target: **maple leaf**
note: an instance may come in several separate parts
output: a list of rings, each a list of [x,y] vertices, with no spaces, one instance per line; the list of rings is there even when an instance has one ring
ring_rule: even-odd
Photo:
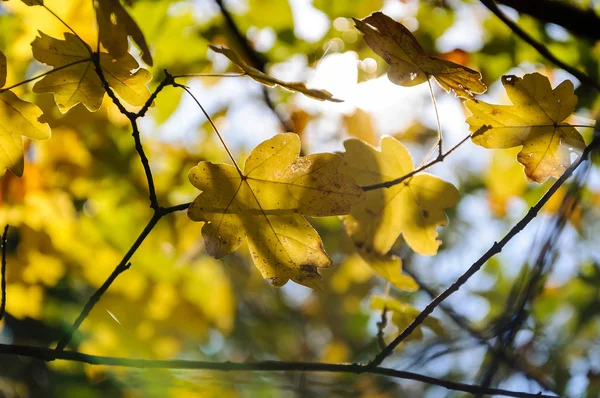
[[[126,55],[129,47],[128,37],[129,35],[142,51],[142,60],[152,67],[153,61],[150,51],[143,34],[139,27],[134,20],[121,5],[120,0],[96,0],[93,2],[96,13],[96,18],[98,25],[98,34],[101,42],[111,55],[117,58],[122,57]]]
[[[207,252],[214,257],[219,258],[238,249],[246,237],[253,261],[265,279],[277,287],[291,280],[310,287],[318,286],[320,279],[318,268],[330,267],[333,263],[324,250],[319,236],[303,215],[314,217],[348,214],[353,205],[363,200],[363,192],[350,178],[337,172],[342,160],[339,155],[327,153],[298,157],[300,150],[300,139],[296,134],[287,133],[278,135],[258,145],[250,154],[245,163],[243,172],[228,164],[213,164],[205,161],[192,168],[189,174],[190,182],[202,192],[189,207],[188,215],[193,221],[205,221],[202,231]]]
[[[445,226],[447,221],[444,209],[454,206],[458,201],[459,193],[453,185],[426,173],[422,173],[411,177],[400,183],[389,188],[366,191],[366,200],[352,208],[352,212],[343,219],[346,230],[357,246],[382,255],[388,253],[401,233],[408,245],[416,252],[423,255],[435,255],[441,242],[437,238],[436,226]],[[343,153],[343,171],[355,179],[357,184],[364,186],[372,185],[402,177],[414,171],[413,161],[406,147],[393,137],[385,136],[381,139],[380,150],[360,140],[352,139],[343,142],[347,152]]]
[[[364,38],[371,49],[385,60],[390,66],[388,77],[393,83],[403,86],[413,86],[426,82],[432,75],[436,80],[446,91],[453,90],[457,96],[469,98],[474,94],[483,93],[487,88],[481,81],[481,73],[450,61],[427,54],[425,52],[412,33],[404,26],[381,12],[376,12],[362,20],[353,19],[357,28],[364,34]]]
[[[40,31],[38,36],[32,43],[32,49],[34,58],[41,62],[54,67],[56,71],[47,75],[33,86],[33,91],[37,93],[53,92],[56,103],[63,114],[80,102],[90,111],[96,111],[100,108],[105,92],[101,82],[94,68],[91,49],[74,35],[70,33],[64,33],[65,40],[56,39],[47,35]],[[125,101],[134,106],[143,106],[150,94],[146,86],[151,79],[151,73],[144,69],[140,68],[136,60],[128,53],[118,59],[105,52],[100,52],[99,57],[103,74],[110,87]]]
[[[563,82],[553,90],[547,77],[536,72],[520,78],[512,75],[502,76],[502,82],[513,105],[493,105],[477,100],[466,101],[466,105],[472,114],[466,120],[473,133],[483,126],[489,127],[482,132],[473,134],[472,140],[475,144],[488,148],[509,148],[523,146],[517,157],[518,161],[525,166],[525,173],[528,178],[539,183],[546,181],[551,176],[559,178],[570,164],[572,151],[581,151],[585,146],[583,138],[575,128],[563,121],[572,113],[577,102],[573,84],[568,80]]]
[[[38,118],[42,115],[42,111],[35,105],[20,99],[12,92],[8,90],[0,90],[0,169],[3,176],[6,169],[10,169],[17,176],[22,176],[24,167],[23,152],[23,145],[22,136],[38,140],[44,140],[50,137],[50,129],[48,125],[38,122]],[[0,87],[5,86],[7,70],[6,59],[3,53],[0,51]]]
[[[333,97],[331,93],[325,90],[308,88],[304,82],[286,82],[273,77],[249,65],[235,52],[228,48],[209,45],[212,50],[216,52],[224,55],[231,61],[243,70],[245,75],[262,84],[271,87],[278,85],[285,89],[294,92],[299,92],[311,98],[322,101],[341,102],[344,101]]]
[[[385,309],[392,312],[392,321],[397,328],[401,331],[408,327],[420,313],[421,311],[406,303],[394,299],[381,296],[374,296],[371,300],[371,309],[381,310]],[[433,331],[437,336],[445,336],[445,331],[438,319],[430,316],[426,318],[422,325]],[[420,325],[404,340],[421,340],[424,336]]]

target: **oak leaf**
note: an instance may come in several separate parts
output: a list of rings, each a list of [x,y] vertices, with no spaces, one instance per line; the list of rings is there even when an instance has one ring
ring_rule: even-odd
[[[404,26],[381,12],[377,12],[362,20],[354,19],[357,29],[364,33],[364,38],[371,49],[385,60],[390,66],[388,77],[393,83],[403,86],[414,86],[428,81],[431,76],[435,77],[436,81],[447,91],[453,90],[457,96],[469,98],[474,94],[486,92],[486,87],[481,81],[481,73],[444,59],[427,54],[425,52],[412,33]]]
[[[278,85],[285,89],[294,92],[299,92],[311,98],[322,101],[341,102],[344,101],[333,97],[331,93],[325,90],[309,88],[307,86],[304,82],[288,82],[277,79],[249,65],[235,52],[228,48],[209,45],[212,50],[216,52],[224,55],[231,61],[243,70],[244,74],[256,81],[266,86],[271,87]]]
[[[92,60],[92,50],[84,43],[71,33],[64,33],[65,40],[58,40],[39,31],[39,35],[32,43],[32,49],[34,58],[41,62],[54,67],[55,72],[48,74],[34,85],[33,91],[37,93],[53,92],[56,103],[63,114],[80,102],[90,111],[96,111],[100,108],[105,92]],[[128,53],[117,59],[106,52],[100,52],[99,59],[103,74],[110,87],[125,101],[134,106],[143,106],[150,94],[146,85],[151,79],[151,73],[145,69],[139,68],[138,62]]]
[[[93,2],[96,13],[96,18],[98,25],[98,34],[100,41],[113,57],[120,58],[127,54],[129,45],[128,40],[129,35],[142,51],[142,60],[149,65],[153,65],[152,57],[148,46],[141,30],[135,21],[122,6],[119,0],[96,0]]]
[[[231,165],[202,162],[192,168],[189,174],[190,182],[202,192],[189,207],[188,215],[192,220],[205,222],[202,231],[207,252],[217,259],[236,250],[247,239],[253,261],[265,279],[276,286],[281,286],[291,279],[296,282],[311,287],[319,286],[320,279],[318,268],[330,267],[333,263],[324,250],[319,235],[303,216],[318,217],[348,214],[352,206],[363,200],[363,192],[350,178],[338,172],[342,162],[340,155],[325,153],[300,157],[300,138],[295,134],[287,133],[278,135],[258,145],[250,154],[246,161],[242,171]]]
[[[24,167],[23,152],[23,145],[22,136],[38,140],[44,140],[50,137],[50,129],[48,125],[38,122],[38,118],[42,115],[42,111],[34,104],[19,99],[14,93],[9,90],[0,90],[0,171],[2,176],[8,168],[17,176],[22,176]],[[0,52],[0,88],[6,83],[7,68],[5,55]]]
[[[573,126],[563,122],[574,110],[577,100],[572,83],[568,80],[563,82],[553,90],[548,78],[538,73],[532,73],[520,78],[512,75],[502,76],[502,82],[513,105],[494,105],[476,100],[467,101],[466,106],[472,114],[466,120],[473,134],[472,140],[475,144],[488,148],[509,148],[523,146],[516,159],[525,166],[525,174],[530,180],[542,183],[550,177],[560,177],[571,163],[571,154],[575,151],[582,151],[585,145],[583,138]],[[481,133],[474,133],[483,126],[489,127]]]
[[[437,238],[436,226],[445,226],[447,221],[444,209],[454,206],[458,201],[459,193],[453,185],[426,173],[421,173],[408,178],[404,181],[389,188],[370,190],[366,192],[366,199],[361,203],[353,207],[351,214],[343,218],[346,230],[357,246],[382,255],[387,254],[401,233],[407,244],[416,252],[422,255],[435,255],[441,242]],[[343,154],[343,171],[349,175],[361,186],[373,185],[400,178],[414,171],[414,165],[411,156],[405,146],[393,137],[385,136],[381,140],[380,149],[359,140],[351,139],[344,142],[346,150]]]

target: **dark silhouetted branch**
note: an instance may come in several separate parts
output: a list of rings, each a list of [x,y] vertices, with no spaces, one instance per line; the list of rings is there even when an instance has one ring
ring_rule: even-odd
[[[493,0],[480,0],[483,5],[484,5],[503,22],[518,36],[533,47],[541,55],[557,66],[574,76],[583,83],[600,91],[600,83],[580,70],[570,66],[557,58],[542,44],[538,42],[528,34],[502,12]],[[598,27],[595,28],[599,30]]]
[[[101,365],[116,366],[145,369],[172,369],[205,370],[232,372],[266,371],[271,372],[293,371],[306,372],[317,372],[355,374],[371,374],[401,379],[416,381],[445,388],[449,390],[466,392],[473,394],[479,393],[502,396],[532,398],[555,398],[551,395],[536,394],[491,388],[486,389],[473,385],[445,380],[411,372],[382,367],[370,367],[360,364],[339,364],[304,362],[265,361],[261,362],[215,362],[184,360],[159,360],[135,359],[90,355],[73,351],[62,351],[45,348],[29,346],[0,344],[0,354],[32,357],[47,361],[58,359],[94,365]]]

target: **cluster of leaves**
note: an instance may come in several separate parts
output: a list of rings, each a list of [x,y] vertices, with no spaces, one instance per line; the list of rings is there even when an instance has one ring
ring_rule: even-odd
[[[189,170],[189,182],[201,192],[189,207],[188,217],[201,222],[206,252],[217,259],[234,252],[247,240],[249,255],[264,279],[278,287],[290,280],[313,288],[322,286],[318,269],[331,267],[335,262],[325,251],[321,237],[305,217],[340,216],[351,243],[347,245],[348,258],[355,258],[400,290],[417,291],[418,284],[403,272],[397,252],[400,237],[418,255],[436,255],[439,249],[438,228],[447,224],[446,211],[459,203],[459,191],[451,184],[423,171],[444,158],[442,134],[438,127],[437,158],[416,168],[407,147],[395,137],[383,136],[377,148],[375,140],[352,139],[344,141],[344,153],[324,153],[301,156],[300,137],[294,133],[278,134],[255,147],[240,168],[226,146],[218,153],[185,155],[170,168]],[[565,81],[553,90],[547,77],[537,73],[501,78],[512,105],[491,105],[475,97],[486,91],[480,73],[452,61],[427,54],[410,30],[379,11],[354,23],[371,49],[389,64],[388,77],[395,85],[412,86],[436,80],[442,88],[464,98],[473,142],[486,148],[520,148],[517,158],[530,180],[541,183],[552,177],[559,177],[571,163],[571,153],[583,150],[584,140],[574,127],[565,122],[578,103],[572,82]],[[144,270],[141,274],[124,275],[111,289],[134,300],[130,306],[122,306],[117,295],[103,299],[111,311],[109,320],[94,311],[90,317],[99,332],[79,347],[89,353],[123,355],[122,346],[128,344],[130,353],[144,352],[143,344],[134,344],[142,336],[166,336],[151,355],[170,358],[181,348],[177,336],[187,329],[205,331],[214,326],[226,334],[234,328],[232,288],[220,265],[198,252],[196,227],[178,218],[154,231],[173,235],[174,251],[192,259],[193,267],[178,270]],[[92,113],[110,108],[103,102],[106,91],[117,104],[121,100],[135,108],[161,112],[161,98],[177,103],[169,90],[153,97],[147,86],[153,77],[129,52],[128,36],[141,49],[141,60],[151,68],[154,61],[141,29],[118,0],[94,1],[98,40],[95,48],[78,29],[56,38],[40,31],[30,45],[34,60],[54,68],[42,74],[31,90],[35,93],[52,93],[59,113],[87,118],[78,103]],[[100,221],[105,224],[98,235],[93,232],[97,226],[90,215],[84,229],[56,215],[76,212],[60,194],[40,204],[31,201],[19,216],[4,217],[24,226],[23,242],[35,239],[29,213],[55,202],[41,215],[55,213],[52,219],[37,222],[39,226],[54,223],[53,250],[42,247],[26,261],[38,266],[26,273],[52,287],[65,275],[64,265],[53,264],[52,254],[86,265],[80,271],[94,288],[100,286],[148,213]],[[4,150],[0,157],[0,166],[20,177],[23,173],[23,136],[39,140],[50,138],[50,127],[60,137],[55,151],[70,141],[80,160],[49,159],[44,165],[66,165],[82,176],[73,196],[93,198],[92,157],[102,156],[103,146],[61,126],[60,117],[18,98],[12,86],[0,91],[0,144]],[[209,46],[241,68],[243,75],[269,87],[278,86],[314,99],[335,102],[341,101],[327,91],[308,87],[305,83],[280,80],[250,65],[240,54],[224,46]],[[371,308],[394,313],[392,321],[402,330],[419,312],[409,304],[389,298],[374,297]],[[135,326],[136,334],[117,345],[107,325],[117,319]],[[122,137],[128,120],[136,116],[124,107],[118,109],[124,118],[112,115]],[[14,283],[8,297],[40,296],[39,290],[20,288]],[[115,191],[97,200],[100,206],[117,207],[122,200]],[[158,251],[142,247],[137,257],[171,259]],[[430,317],[424,326],[443,337],[444,331],[437,320]],[[0,53],[0,87],[5,85],[7,70],[6,58]],[[170,187],[156,188],[162,203],[171,203]],[[138,181],[127,185],[126,192],[134,196],[145,190]],[[138,161],[131,150],[122,164],[104,166],[117,168]],[[101,255],[92,263],[85,253],[92,244]],[[331,344],[331,358],[345,360],[337,344]],[[25,173],[25,184],[36,180],[36,167]],[[210,162],[229,153],[232,165]],[[204,321],[187,323],[199,307]],[[40,310],[23,309],[23,316],[39,316]],[[146,316],[133,310],[148,301]],[[23,2],[29,6],[46,7],[41,0]],[[125,147],[125,139],[118,137],[110,145]],[[156,62],[164,66],[162,51],[155,52]],[[141,202],[131,202],[123,208],[134,210]],[[315,5],[339,16],[326,4]],[[171,181],[167,173],[156,184]],[[411,337],[420,338],[424,333],[419,329]],[[191,72],[200,64],[189,61]],[[79,233],[81,243],[70,240]],[[162,243],[157,237],[151,242],[158,246]],[[237,261],[231,255],[223,261]],[[91,155],[88,147],[98,146]],[[3,181],[13,181],[9,173]]]

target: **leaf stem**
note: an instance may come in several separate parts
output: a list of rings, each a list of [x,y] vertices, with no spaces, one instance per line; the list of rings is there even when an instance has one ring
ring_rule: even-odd
[[[234,165],[243,180],[245,177],[242,172],[235,159],[229,149],[222,136],[218,130],[212,119],[206,111],[199,101],[191,92],[186,86],[179,84],[175,83],[173,87],[179,87],[186,91],[193,99],[201,110],[204,115],[207,119],[220,140],[223,146]]]
[[[85,48],[87,49],[91,56],[93,52],[87,43],[78,35],[74,29],[69,26],[66,22],[53,11],[39,0],[34,0],[40,5],[44,8],[59,21],[68,29],[83,43]]]
[[[437,125],[438,135],[438,140],[437,144],[438,150],[438,157],[443,156],[443,135],[442,130],[436,98],[433,89],[429,75],[428,76],[427,82],[429,87],[430,97],[431,97],[435,112]],[[429,155],[424,159],[426,159],[431,155]]]

